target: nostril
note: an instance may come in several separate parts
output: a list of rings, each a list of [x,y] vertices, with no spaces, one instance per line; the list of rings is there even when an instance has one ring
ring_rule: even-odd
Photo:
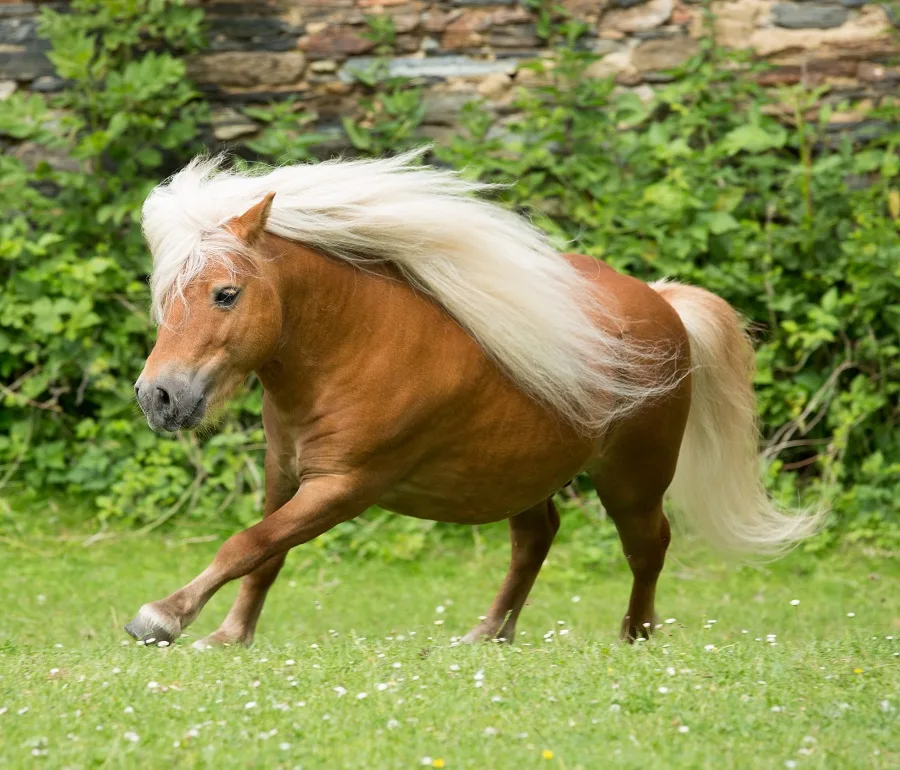
[[[168,392],[164,388],[158,387],[156,389],[156,399],[159,405],[163,407],[168,407],[170,403],[170,397]]]

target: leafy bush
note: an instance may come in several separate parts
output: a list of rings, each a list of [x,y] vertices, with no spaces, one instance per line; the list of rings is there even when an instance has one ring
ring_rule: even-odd
[[[516,182],[501,195],[508,204],[528,213],[574,251],[587,252],[641,278],[671,277],[705,286],[730,301],[753,321],[759,341],[758,394],[774,484],[788,498],[826,493],[854,537],[895,547],[900,535],[894,491],[900,478],[900,431],[896,430],[900,384],[899,107],[888,101],[871,115],[879,135],[865,140],[827,131],[829,112],[844,105],[819,106],[822,93],[793,89],[771,94],[755,84],[752,64],[708,47],[648,100],[583,74],[592,57],[572,49],[579,30],[569,24],[555,62],[536,62],[532,86],[520,89],[513,116],[498,118],[484,107],[470,107],[458,137],[435,152],[437,160],[488,181]],[[200,148],[208,108],[186,80],[181,54],[200,47],[200,12],[179,0],[78,0],[71,16],[44,11],[41,31],[52,42],[54,63],[72,85],[53,100],[16,94],[2,106],[0,133],[48,158],[33,167],[9,152],[0,158],[0,286],[0,399],[0,495],[6,495],[7,525],[22,529],[31,521],[11,512],[51,500],[63,522],[82,518],[147,529],[176,521],[231,528],[255,520],[261,507],[262,445],[259,391],[249,389],[214,436],[161,438],[149,432],[131,398],[131,385],[151,344],[146,277],[150,264],[137,219],[141,201],[153,185]],[[344,121],[348,137],[360,152],[376,154],[410,143],[423,112],[419,91],[395,79],[383,79],[377,66],[360,77],[367,92],[361,117]],[[397,521],[378,511],[319,540],[328,551],[413,557],[443,528],[412,520]],[[306,159],[319,136],[299,136],[308,117],[283,103],[252,111],[269,129],[248,148],[253,157],[287,162]],[[587,507],[581,520],[593,528],[597,510]],[[373,25],[372,34],[386,39],[390,30]],[[371,538],[388,528],[392,538]]]
[[[246,470],[248,446],[258,453],[262,435],[258,425],[259,399],[251,394],[242,406],[249,425],[230,424],[199,453],[195,439],[165,440],[150,434],[133,402],[131,388],[151,341],[146,278],[150,265],[138,222],[141,203],[153,185],[202,147],[198,141],[208,110],[188,81],[180,53],[200,46],[201,12],[185,6],[184,0],[76,1],[69,15],[44,9],[39,28],[52,45],[51,60],[70,86],[47,103],[38,96],[13,95],[0,114],[0,133],[19,140],[18,151],[0,156],[0,286],[0,380],[4,407],[0,416],[0,487],[24,505],[63,494],[68,504],[89,503],[91,516],[132,524],[153,522],[190,505],[181,495],[186,488],[222,499],[232,495],[234,515],[248,521],[260,502],[259,470]],[[32,517],[13,517],[15,526],[33,525]],[[199,505],[193,514],[208,517],[214,509]]]
[[[486,181],[517,182],[503,196],[508,203],[528,212],[572,250],[591,254],[645,280],[665,277],[701,285],[727,299],[752,321],[759,341],[757,386],[768,457],[788,499],[795,499],[804,485],[835,500],[835,510],[868,536],[889,520],[896,537],[900,504],[893,492],[900,477],[900,232],[900,102],[887,103],[869,116],[881,130],[866,142],[826,129],[831,112],[847,105],[816,106],[824,93],[795,88],[770,94],[757,85],[751,64],[711,48],[650,100],[583,76],[590,57],[565,51],[552,69],[544,62],[533,65],[544,84],[520,92],[515,117],[500,125],[481,107],[469,110],[464,131],[449,147],[436,149],[438,158]]]

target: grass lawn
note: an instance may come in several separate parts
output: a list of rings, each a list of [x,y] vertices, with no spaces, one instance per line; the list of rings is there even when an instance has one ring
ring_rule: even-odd
[[[630,583],[624,561],[572,567],[573,544],[554,548],[520,623],[517,645],[454,646],[451,638],[467,631],[490,601],[502,578],[507,554],[494,537],[479,556],[470,548],[414,563],[330,561],[310,546],[294,553],[268,601],[254,648],[194,652],[186,643],[216,627],[235,591],[232,585],[209,605],[183,641],[169,649],[139,648],[120,629],[143,602],[161,597],[197,573],[214,553],[216,543],[186,544],[149,536],[96,543],[89,547],[45,541],[0,545],[0,767],[177,766],[181,767],[566,768],[895,768],[900,766],[900,567],[895,561],[867,559],[860,551],[826,558],[797,553],[764,568],[727,568],[700,556],[666,566],[658,601],[664,628],[653,642],[627,647],[614,640]]]

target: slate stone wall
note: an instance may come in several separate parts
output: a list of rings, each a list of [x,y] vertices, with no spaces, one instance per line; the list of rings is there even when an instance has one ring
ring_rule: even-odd
[[[190,73],[214,104],[212,132],[218,141],[228,143],[254,135],[260,127],[240,111],[241,106],[294,95],[316,116],[317,130],[333,134],[336,150],[341,146],[340,117],[357,111],[360,89],[354,75],[370,67],[377,57],[370,16],[390,16],[394,33],[388,54],[390,73],[414,79],[426,88],[423,135],[435,138],[452,131],[460,109],[472,98],[485,98],[500,112],[510,100],[513,86],[536,76],[521,64],[551,54],[537,31],[537,13],[519,0],[210,0],[205,3],[210,49],[190,61]],[[697,51],[699,38],[712,33],[723,46],[748,49],[778,66],[762,79],[771,86],[804,81],[810,85],[829,84],[834,100],[849,98],[857,104],[850,113],[837,111],[831,121],[846,124],[863,121],[866,109],[900,87],[900,22],[889,5],[858,0],[714,0],[708,8],[691,0],[557,0],[590,28],[579,44],[603,57],[587,73],[593,77],[615,77],[619,85],[644,95],[656,84],[671,79],[666,71],[681,64]],[[0,100],[18,89],[50,91],[64,87],[45,55],[46,45],[36,37],[35,22],[38,3],[0,1]]]

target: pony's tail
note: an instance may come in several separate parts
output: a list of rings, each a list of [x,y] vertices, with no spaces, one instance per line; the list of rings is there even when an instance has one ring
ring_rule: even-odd
[[[820,525],[824,511],[780,511],[769,497],[762,482],[758,453],[757,407],[753,390],[754,352],[741,320],[733,308],[722,299],[702,289],[675,283],[658,282],[651,285],[678,313],[687,331],[691,352],[692,402],[674,479],[668,491],[677,509],[676,522],[682,521],[688,529],[718,549],[731,552],[777,555],[814,533]]]

